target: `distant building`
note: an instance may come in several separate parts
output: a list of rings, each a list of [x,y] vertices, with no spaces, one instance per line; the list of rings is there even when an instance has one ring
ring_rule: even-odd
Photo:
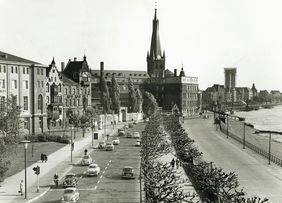
[[[253,97],[253,93],[251,89],[247,87],[237,87],[235,88],[236,90],[236,100],[238,101],[242,101],[246,102],[252,99]]]
[[[278,103],[282,101],[282,96],[280,91],[278,90],[271,90],[270,92],[272,101]]]
[[[216,109],[214,110],[219,110],[221,109],[221,105],[224,104],[225,100],[225,89],[223,85],[218,84],[214,84],[212,87],[208,87],[204,92],[203,90],[202,97],[203,97],[202,102],[204,107],[206,107],[208,106],[214,109],[215,107]]]
[[[45,101],[46,95],[46,66],[39,63],[10,54],[4,52],[0,52],[0,107],[4,108],[5,103],[6,99],[13,95],[17,96],[17,101],[18,105],[22,107],[22,111],[20,116],[24,122],[24,129],[26,129],[29,134],[32,134],[44,132],[47,129]]]
[[[254,82],[251,89],[252,93],[253,97],[254,97],[258,96],[258,92],[256,88]]]
[[[225,96],[226,102],[230,102],[232,103],[236,102],[236,89],[235,91],[236,83],[236,75],[237,69],[235,68],[224,68],[225,80]]]

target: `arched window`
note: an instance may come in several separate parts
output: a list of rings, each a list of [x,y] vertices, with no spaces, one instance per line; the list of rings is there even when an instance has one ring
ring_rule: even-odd
[[[67,96],[67,88],[65,88],[65,93]]]
[[[47,83],[46,86],[46,91],[49,92],[49,83]]]
[[[42,110],[40,111],[43,112],[43,97],[40,93],[40,95],[38,95],[38,110]]]
[[[49,96],[47,96],[46,99],[47,101],[45,102],[49,103]]]
[[[59,84],[59,92],[61,92],[61,84]]]
[[[74,95],[76,91],[74,87],[73,89],[73,93]]]

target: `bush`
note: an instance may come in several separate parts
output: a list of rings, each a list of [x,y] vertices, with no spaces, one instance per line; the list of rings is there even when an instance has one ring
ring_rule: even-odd
[[[36,137],[38,137],[38,141],[41,142],[46,142],[47,140],[45,135],[44,134],[40,134]]]

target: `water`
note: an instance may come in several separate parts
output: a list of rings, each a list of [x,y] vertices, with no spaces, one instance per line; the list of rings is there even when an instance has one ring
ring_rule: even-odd
[[[281,105],[270,109],[260,109],[256,111],[243,112],[235,112],[235,115],[242,117],[245,117],[246,121],[247,122],[253,124],[256,129],[263,130],[267,130],[278,131],[282,132],[282,107]]]

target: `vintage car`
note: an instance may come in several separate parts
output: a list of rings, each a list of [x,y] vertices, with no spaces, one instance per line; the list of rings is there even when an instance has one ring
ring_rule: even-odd
[[[108,151],[113,151],[114,150],[114,146],[112,142],[107,142],[106,145],[105,150]]]
[[[85,155],[82,157],[81,164],[82,166],[89,165],[92,163],[92,159],[90,155]]]
[[[61,199],[61,202],[68,203],[76,203],[79,199],[80,195],[76,188],[66,188],[64,191],[64,193]]]
[[[128,124],[129,128],[133,128],[133,123],[130,123]]]
[[[87,168],[86,175],[89,176],[98,176],[100,173],[100,166],[99,168],[98,164],[92,164],[94,163],[90,164],[88,170]]]
[[[119,129],[118,134],[118,136],[124,136],[125,134],[125,130],[121,129]]]
[[[133,167],[129,166],[125,166],[122,171],[122,178],[127,179],[134,179],[135,177],[135,175]]]
[[[140,145],[140,140],[138,140],[134,143],[136,144],[134,145],[139,147],[141,144]]]
[[[112,140],[113,145],[119,145],[120,143],[120,141],[118,137],[113,137]]]
[[[65,188],[68,187],[76,187],[78,180],[75,174],[74,173],[70,173],[66,175],[64,181],[63,180],[63,185]]]
[[[133,138],[139,139],[140,137],[140,133],[138,132],[134,132],[133,134]]]
[[[105,141],[100,141],[98,145],[98,149],[104,149],[106,145]]]

